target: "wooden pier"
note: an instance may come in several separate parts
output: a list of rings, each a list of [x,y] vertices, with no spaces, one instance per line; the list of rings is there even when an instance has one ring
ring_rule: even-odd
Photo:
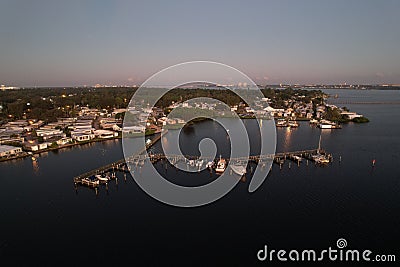
[[[90,182],[90,177],[99,174],[103,174],[108,172],[112,174],[111,177],[115,176],[116,171],[127,173],[130,172],[130,166],[140,167],[144,165],[146,160],[148,160],[152,163],[169,159],[173,165],[180,161],[187,162],[190,160],[196,160],[200,158],[198,156],[182,155],[168,155],[168,157],[163,154],[148,154],[144,152],[156,142],[161,139],[162,135],[160,135],[151,141],[140,153],[135,155],[98,168],[74,177],[74,183],[91,187],[97,187],[101,184],[94,181]],[[294,161],[299,165],[302,159],[306,159],[308,165],[308,161],[314,161],[314,155],[326,155],[330,162],[333,156],[326,154],[326,152],[320,149],[310,149],[306,150],[287,152],[282,152],[274,154],[264,155],[253,155],[248,157],[232,158],[228,159],[232,162],[243,162],[241,163],[253,162],[257,164],[272,161],[277,164],[282,168],[282,164],[288,159]],[[202,159],[216,162],[217,159],[203,157]]]
[[[124,172],[129,172],[129,169],[127,168],[126,161],[125,159],[121,159],[117,161],[100,167],[87,172],[77,176],[73,179],[75,184],[79,184],[88,186],[92,187],[96,187],[100,185],[99,184],[93,183],[88,182],[87,178],[91,177],[98,174],[102,174],[108,172],[113,172],[117,171]],[[143,155],[144,152],[158,141],[160,140],[163,135],[167,133],[167,131],[166,131],[161,134],[157,136],[148,144],[141,150],[138,152],[135,158],[141,158],[145,159],[145,155]]]

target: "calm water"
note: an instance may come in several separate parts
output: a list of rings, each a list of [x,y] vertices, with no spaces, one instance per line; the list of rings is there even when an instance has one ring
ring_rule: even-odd
[[[400,122],[397,118],[400,114],[400,105],[373,105],[345,105],[352,110],[364,114],[372,121],[367,124],[347,124],[340,130],[323,130],[322,135],[322,147],[334,155],[334,162],[325,168],[303,163],[298,168],[293,162],[290,170],[287,161],[281,171],[276,164],[262,186],[253,195],[247,192],[249,181],[239,183],[228,195],[216,202],[204,207],[188,209],[171,207],[158,202],[140,190],[129,175],[125,183],[123,175],[119,173],[119,184],[110,186],[108,194],[102,187],[97,197],[93,190],[80,187],[76,193],[73,186],[72,177],[83,172],[122,158],[121,142],[117,140],[94,144],[43,154],[34,163],[30,158],[0,163],[0,259],[2,263],[46,265],[65,264],[81,265],[86,264],[124,263],[150,265],[205,265],[218,265],[231,263],[241,265],[257,264],[256,253],[266,244],[270,247],[279,249],[324,248],[335,245],[336,240],[341,237],[347,239],[349,248],[369,249],[376,253],[397,254],[398,250],[400,217],[400,171],[398,167],[400,156]],[[317,147],[320,130],[302,122],[298,129],[287,130],[282,128],[277,130],[277,152]],[[183,135],[181,141],[190,152],[196,150],[197,142],[204,137],[211,137],[220,144],[228,141],[221,129],[211,121],[198,124]],[[362,91],[326,90],[331,94],[338,94],[340,100],[365,101],[400,101],[400,91]],[[189,177],[178,173],[173,179],[181,180]],[[254,137],[252,150],[256,152],[258,139]],[[229,153],[224,145],[219,146],[220,153]],[[248,120],[246,124],[249,129],[253,127],[254,121]],[[214,179],[206,173],[202,176],[207,181]],[[376,167],[372,168],[370,162],[376,158]],[[155,153],[160,147],[154,146]]]

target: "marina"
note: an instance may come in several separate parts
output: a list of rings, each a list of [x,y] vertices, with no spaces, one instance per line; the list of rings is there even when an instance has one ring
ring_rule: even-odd
[[[269,163],[276,163],[281,171],[285,163],[288,159],[288,167],[290,170],[293,161],[298,167],[304,160],[307,166],[312,162],[318,166],[323,166],[332,162],[333,156],[321,148],[322,133],[319,134],[319,139],[317,149],[305,149],[271,154],[255,155],[251,155],[247,157],[222,157],[222,154],[217,157],[207,157],[192,155],[184,155],[166,154],[162,151],[157,153],[149,149],[164,137],[169,132],[166,130],[161,133],[146,141],[145,146],[139,151],[133,155],[89,171],[73,178],[75,189],[80,185],[93,188],[98,192],[97,188],[101,185],[105,185],[108,191],[108,184],[112,179],[118,184],[118,178],[115,172],[123,172],[125,182],[128,173],[134,175],[135,172],[140,172],[146,163],[153,164],[160,162],[163,167],[166,171],[169,166],[176,169],[187,170],[193,170],[198,172],[207,171],[212,175],[222,175],[229,168],[229,173],[238,175],[243,178],[246,175],[252,175],[257,165],[263,168]]]
[[[218,159],[204,158],[200,159],[198,156],[182,155],[151,154],[138,154],[128,158],[120,160],[110,164],[102,166],[98,168],[77,176],[73,178],[75,186],[80,185],[96,188],[103,184],[108,185],[109,180],[118,180],[115,172],[123,172],[126,179],[126,173],[140,169],[148,161],[154,164],[160,161],[164,162],[170,162],[172,166],[180,162],[186,164],[188,168],[196,168],[199,172],[207,159],[206,169],[217,174],[221,174],[225,172],[228,165],[231,161],[230,169],[237,175],[242,176],[247,173],[247,169],[238,163],[249,165],[251,163],[260,164],[261,167],[264,167],[268,161],[272,161],[280,166],[281,169],[286,160],[295,161],[299,167],[304,158],[308,165],[309,161],[313,162],[317,165],[325,165],[332,162],[333,158],[331,154],[326,153],[323,149],[318,148],[314,149],[277,153],[274,155],[254,155],[247,157],[225,159],[220,156]],[[254,170],[251,166],[250,173]],[[289,161],[289,169],[291,165]],[[153,144],[157,141],[153,141]]]

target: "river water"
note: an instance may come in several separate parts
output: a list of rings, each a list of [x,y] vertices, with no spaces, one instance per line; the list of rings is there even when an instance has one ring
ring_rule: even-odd
[[[397,118],[400,114],[400,105],[381,102],[400,102],[400,91],[384,91],[326,90],[330,95],[338,94],[338,98],[330,101],[377,102],[382,104],[345,104],[351,110],[363,114],[370,119],[370,124],[345,124],[341,130],[322,130],[322,147],[334,156],[333,163],[323,168],[304,162],[299,165],[285,163],[281,171],[276,163],[261,187],[253,194],[248,193],[249,177],[221,199],[206,206],[188,209],[168,206],[151,198],[138,187],[129,174],[126,178],[118,172],[118,185],[111,183],[108,192],[102,186],[97,196],[92,189],[80,187],[75,191],[71,178],[86,171],[123,158],[121,140],[113,140],[41,154],[36,162],[28,158],[0,163],[0,261],[18,265],[93,264],[117,264],[124,263],[150,265],[210,265],[231,264],[250,265],[259,263],[255,253],[265,245],[277,249],[325,248],[336,245],[336,239],[345,238],[349,248],[369,249],[375,253],[397,254],[400,235],[400,171],[398,166],[400,161],[400,122]],[[298,129],[277,128],[277,152],[316,148],[321,130],[311,126],[306,122],[301,122]],[[213,138],[219,146],[223,155],[227,136],[218,125],[210,121],[199,122],[181,135],[181,142],[188,153],[197,153],[197,143],[204,137]],[[183,174],[172,171],[174,179],[178,182],[188,178]],[[249,131],[255,127],[255,121],[244,120]],[[201,174],[200,178],[207,182],[215,179],[207,174]],[[257,150],[258,139],[251,140],[253,152]],[[152,148],[155,153],[160,149],[158,144]],[[376,159],[376,166],[372,167],[372,159]]]

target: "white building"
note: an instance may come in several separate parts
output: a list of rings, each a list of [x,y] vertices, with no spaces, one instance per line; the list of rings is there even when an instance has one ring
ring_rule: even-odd
[[[29,144],[25,144],[25,148],[28,150],[32,151],[36,151],[40,150],[45,149],[48,147],[48,143],[34,144],[33,144],[27,143]]]
[[[356,112],[349,112],[343,111],[342,110],[341,115],[345,115],[346,116],[351,120],[355,118],[363,117],[363,115],[355,113]]]
[[[80,142],[84,141],[88,141],[94,139],[95,137],[95,135],[91,133],[76,132],[72,132],[71,135],[72,139],[73,139]]]
[[[62,130],[54,129],[42,128],[37,130],[36,131],[37,136],[43,137],[44,141],[45,140],[55,137],[65,137],[65,135]]]
[[[72,138],[64,137],[56,141],[57,145],[64,145],[70,142],[72,142]]]
[[[123,128],[123,132],[126,133],[144,133],[145,131],[145,126],[126,126],[124,127]]]
[[[22,152],[22,148],[18,147],[11,146],[7,145],[0,145],[0,157],[6,157],[16,155]]]
[[[117,137],[118,135],[118,133],[113,131],[105,130],[96,130],[94,133],[96,137],[104,139]]]

